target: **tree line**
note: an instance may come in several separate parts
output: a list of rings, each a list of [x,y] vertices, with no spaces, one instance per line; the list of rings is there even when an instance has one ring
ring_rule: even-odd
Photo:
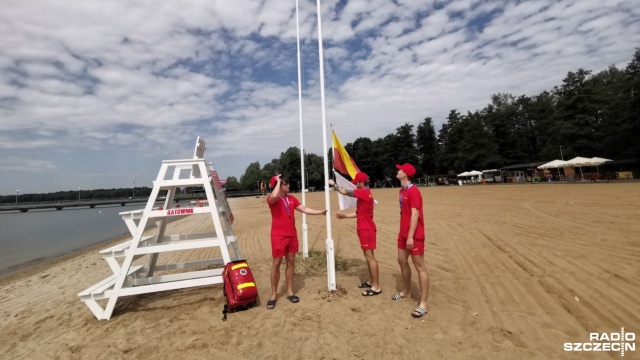
[[[502,93],[492,95],[489,103],[484,108],[463,114],[454,109],[450,111],[441,129],[436,133],[432,117],[427,117],[415,127],[407,122],[385,137],[372,140],[366,137],[357,138],[353,143],[347,143],[345,147],[360,169],[378,184],[395,181],[395,164],[407,162],[417,165],[418,177],[459,173],[463,171],[490,169],[517,164],[552,160],[563,158],[567,160],[576,156],[616,159],[640,158],[640,48],[637,48],[631,60],[623,70],[613,65],[597,73],[582,69],[568,73],[561,84],[533,96]],[[300,187],[300,148],[291,147],[263,167],[257,162],[251,163],[240,178],[228,177],[226,187],[232,190],[258,190],[261,181],[266,181],[277,172],[282,172],[289,176],[294,190]],[[307,153],[304,157],[309,186],[323,187],[323,162],[321,157]]]
[[[0,195],[0,203],[15,203],[17,199],[17,203],[30,202],[63,202],[83,200],[83,201],[92,200],[117,199],[135,197],[148,197],[151,193],[152,189],[148,187],[137,187],[134,189],[130,188],[82,190],[60,191],[51,193],[31,194],[23,194],[17,195]]]

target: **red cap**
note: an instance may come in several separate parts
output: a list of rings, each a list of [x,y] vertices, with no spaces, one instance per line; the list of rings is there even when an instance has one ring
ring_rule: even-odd
[[[269,183],[271,188],[273,188],[275,185],[277,181],[277,176],[272,176]]]
[[[403,165],[396,165],[396,168],[403,171],[407,176],[412,177],[414,177],[416,173],[416,170],[414,166],[408,163],[404,163]]]
[[[351,182],[354,184],[358,183],[356,182],[365,181],[369,179],[369,178],[367,174],[362,172],[358,172],[355,177]]]

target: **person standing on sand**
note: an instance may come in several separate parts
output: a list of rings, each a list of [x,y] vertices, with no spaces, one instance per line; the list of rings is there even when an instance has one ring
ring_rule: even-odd
[[[348,190],[338,185],[331,179],[329,181],[329,186],[335,186],[335,189],[343,195],[357,198],[357,209],[355,213],[343,214],[339,213],[335,214],[338,219],[353,218],[357,218],[357,231],[361,246],[368,266],[370,282],[366,281],[361,283],[358,287],[366,290],[361,294],[364,296],[372,296],[382,294],[379,284],[379,271],[378,263],[374,255],[374,251],[376,248],[376,225],[373,219],[374,203],[374,199],[369,188],[369,179],[366,173],[358,172],[352,182],[356,185],[357,189],[353,190]]]
[[[267,197],[267,202],[271,212],[272,219],[271,234],[272,260],[271,272],[270,276],[272,293],[270,299],[267,303],[267,309],[274,309],[276,304],[277,290],[280,277],[280,268],[284,257],[286,257],[285,275],[287,287],[287,299],[293,303],[297,303],[301,300],[293,291],[294,266],[295,256],[299,249],[294,209],[309,215],[325,215],[328,210],[314,210],[303,206],[296,197],[289,195],[290,184],[288,179],[281,174],[271,177],[270,185],[273,190]]]
[[[409,255],[418,274],[421,298],[419,304],[411,314],[415,318],[421,318],[428,312],[427,305],[429,282],[428,272],[424,260],[425,231],[424,227],[423,204],[421,193],[417,187],[413,185],[412,180],[416,173],[415,167],[407,163],[402,165],[396,165],[398,172],[396,177],[401,183],[401,188],[399,192],[399,201],[401,214],[400,221],[400,228],[398,238],[398,262],[400,266],[403,283],[403,287],[401,291],[393,296],[392,300],[399,300],[410,297],[411,279],[411,269],[408,261]]]

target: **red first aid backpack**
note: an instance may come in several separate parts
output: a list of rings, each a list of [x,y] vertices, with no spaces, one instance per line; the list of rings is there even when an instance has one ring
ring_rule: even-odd
[[[222,275],[224,284],[224,294],[226,301],[223,312],[223,320],[226,320],[227,313],[247,309],[254,305],[257,301],[258,293],[254,278],[248,265],[245,260],[239,260],[230,262],[224,266]]]

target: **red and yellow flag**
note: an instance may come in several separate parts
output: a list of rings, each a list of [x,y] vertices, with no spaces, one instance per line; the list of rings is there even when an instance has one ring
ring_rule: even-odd
[[[333,168],[338,171],[344,174],[348,174],[354,180],[356,173],[360,172],[357,166],[346,150],[342,145],[336,135],[335,131],[332,129],[333,145],[333,157],[334,159]]]

